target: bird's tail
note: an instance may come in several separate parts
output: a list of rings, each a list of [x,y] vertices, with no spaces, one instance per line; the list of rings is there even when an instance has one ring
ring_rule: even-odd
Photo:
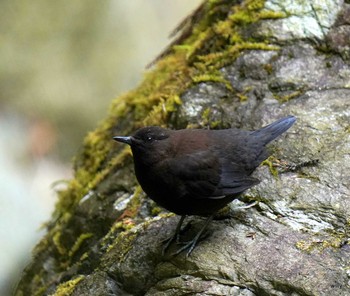
[[[295,123],[296,119],[295,117],[290,115],[284,118],[278,120],[269,125],[266,126],[258,130],[253,132],[252,135],[256,136],[263,145],[267,144],[276,138],[287,130]]]

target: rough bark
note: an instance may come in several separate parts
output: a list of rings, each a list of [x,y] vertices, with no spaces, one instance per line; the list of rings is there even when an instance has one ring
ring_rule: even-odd
[[[75,165],[76,174],[66,190],[60,193],[60,199],[52,219],[48,224],[48,233],[34,251],[33,262],[26,268],[15,295],[269,295],[350,295],[349,279],[350,275],[349,217],[350,211],[350,89],[349,41],[350,37],[350,5],[340,0],[302,1],[222,1],[206,2],[181,24],[182,33],[160,59],[138,88],[115,101],[106,120],[85,139],[83,152],[77,157]],[[199,126],[212,128],[235,127],[254,129],[289,114],[297,116],[296,125],[274,145],[274,155],[253,174],[263,182],[243,194],[242,201],[259,200],[258,206],[245,210],[234,210],[236,203],[230,206],[230,218],[215,221],[210,225],[208,237],[200,243],[188,259],[183,253],[177,256],[161,255],[162,241],[172,233],[178,218],[166,213],[147,198],[137,184],[133,172],[130,150],[110,141],[113,134],[124,135],[143,125],[156,124],[178,128]],[[184,235],[184,239],[192,236],[202,223],[202,218],[192,217],[192,226]]]

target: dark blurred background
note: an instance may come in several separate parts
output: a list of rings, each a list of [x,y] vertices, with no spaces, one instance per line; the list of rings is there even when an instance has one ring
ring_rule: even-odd
[[[0,296],[10,295],[22,270],[30,259],[30,251],[45,231],[39,228],[49,219],[56,200],[55,190],[65,185],[64,180],[71,178],[71,159],[78,151],[85,134],[96,126],[97,122],[105,117],[111,100],[139,83],[146,66],[169,42],[167,36],[175,26],[202,1],[196,0],[189,1],[185,0],[168,1],[160,0],[114,0],[90,1],[92,0],[60,1],[38,0],[34,1],[16,0],[1,0],[0,5],[0,190]]]

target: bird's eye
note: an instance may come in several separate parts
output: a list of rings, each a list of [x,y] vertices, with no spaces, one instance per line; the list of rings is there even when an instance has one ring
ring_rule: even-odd
[[[146,140],[149,142],[153,141],[153,140],[152,136],[147,136]]]

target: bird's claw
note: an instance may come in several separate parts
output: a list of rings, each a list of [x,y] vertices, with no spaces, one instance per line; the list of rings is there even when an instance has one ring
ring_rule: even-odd
[[[174,240],[175,241],[177,242],[175,243],[179,243],[179,234],[176,234],[162,241],[162,244],[164,244],[162,251],[162,255],[164,255],[166,251]]]
[[[186,250],[187,250],[186,255],[186,257],[190,257],[189,256],[194,249],[196,245],[198,240],[194,239],[186,243],[184,243],[184,245],[175,252],[170,255],[174,256],[177,255]]]

